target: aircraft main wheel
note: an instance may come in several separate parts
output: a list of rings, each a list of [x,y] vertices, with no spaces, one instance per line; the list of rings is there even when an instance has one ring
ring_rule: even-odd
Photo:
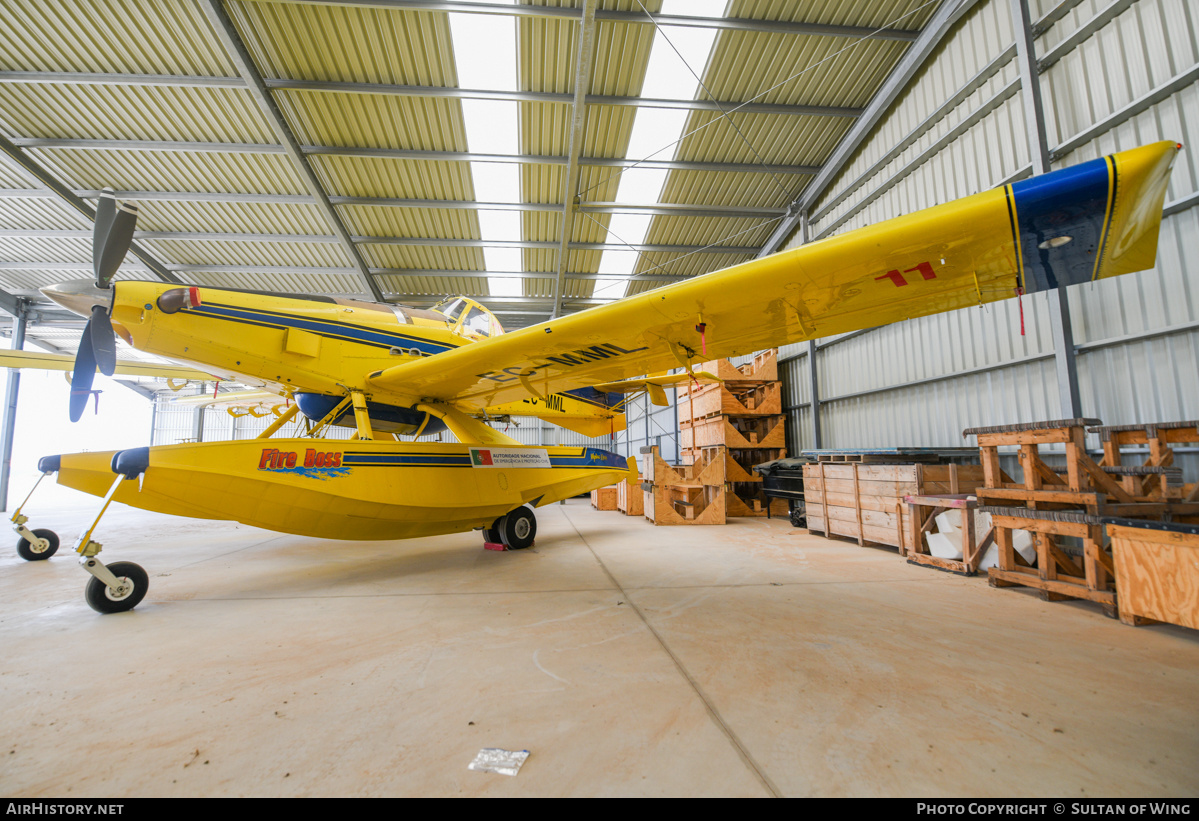
[[[527,507],[522,507],[509,513],[503,517],[497,523],[503,543],[510,550],[524,549],[532,545],[536,534],[536,520],[532,510]]]
[[[54,555],[59,546],[59,537],[54,531],[47,529],[37,529],[32,533],[40,539],[45,539],[48,543],[47,547],[39,551],[36,546],[24,538],[19,539],[17,545],[17,551],[20,557],[28,561],[35,561],[47,559]]]
[[[89,605],[98,612],[106,614],[128,611],[135,607],[145,596],[148,586],[148,575],[141,566],[131,562],[118,562],[108,565],[108,570],[122,582],[124,589],[116,594],[96,577],[90,579],[85,590],[85,597]]]
[[[500,527],[503,517],[494,522],[491,527],[482,529],[482,531],[485,542],[495,544],[502,544],[502,539],[500,531]]]

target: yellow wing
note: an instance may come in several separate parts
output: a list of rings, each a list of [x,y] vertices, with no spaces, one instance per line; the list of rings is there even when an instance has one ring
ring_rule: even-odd
[[[966,307],[1051,288],[1141,270],[1154,264],[1162,204],[1178,144],[1162,142],[1081,164],[629,298],[371,374],[367,385],[404,399],[450,402],[469,409],[598,384],[712,359]]]

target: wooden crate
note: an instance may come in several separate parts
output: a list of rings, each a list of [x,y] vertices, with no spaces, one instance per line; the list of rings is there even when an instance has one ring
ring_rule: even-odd
[[[591,505],[598,510],[617,510],[617,498],[618,490],[617,486],[613,485],[591,490]]]
[[[737,385],[707,383],[680,395],[678,406],[681,419],[701,419],[717,415],[747,416],[782,415],[781,381],[757,384]]]
[[[706,465],[716,460],[723,461],[727,486],[725,498],[727,518],[785,516],[789,514],[789,508],[785,500],[777,499],[771,501],[769,511],[761,491],[762,477],[746,468],[744,464],[758,464],[783,457],[785,451],[781,449],[770,451],[752,450],[747,454],[740,451],[731,451],[722,445],[713,447],[685,450],[682,457],[685,463]]]
[[[977,435],[986,483],[975,491],[982,511],[991,513],[1000,566],[988,569],[989,583],[995,587],[1023,586],[1039,590],[1044,600],[1083,599],[1100,603],[1109,616],[1117,615],[1114,560],[1105,543],[1101,516],[1141,518],[1199,515],[1199,503],[1163,497],[1161,490],[1166,487],[1164,466],[1154,466],[1156,481],[1143,483],[1139,477],[1110,472],[1121,466],[1095,463],[1085,451],[1086,428],[1105,430],[1098,419],[1079,418],[970,429],[963,435]],[[1038,553],[1035,569],[1019,561],[1012,548],[1011,535],[1015,528],[1031,532]],[[1023,483],[1015,483],[999,469],[999,447],[1016,446],[1023,474]],[[1063,444],[1066,464],[1064,470],[1051,467],[1041,458],[1040,445]],[[1080,540],[1083,549],[1080,556],[1070,556],[1059,542],[1064,537]],[[1105,446],[1105,464],[1114,454]]]
[[[622,480],[617,486],[617,509],[629,516],[644,516],[644,500],[639,476],[637,483],[631,483],[627,480]]]
[[[732,385],[749,382],[778,382],[777,361],[777,349],[769,349],[756,355],[753,361],[740,366],[735,366],[727,359],[709,361],[697,366],[695,370],[709,373]],[[696,389],[695,383],[681,383],[677,390],[677,395],[680,401],[686,396],[688,391]],[[702,390],[706,383],[700,383],[698,390]]]
[[[714,459],[711,463],[688,466],[673,466],[661,459],[657,447],[642,448],[645,480],[642,484],[644,516],[656,525],[681,525],[690,524],[705,525],[726,524],[724,461]]]
[[[1172,445],[1199,444],[1199,420],[1131,425],[1089,427],[1088,432],[1099,435],[1105,454],[1098,466],[1119,476],[1123,488],[1131,495],[1181,502],[1199,502],[1199,483],[1184,486],[1178,483],[1171,486],[1169,469],[1175,463]],[[1124,461],[1124,449],[1144,445],[1150,453],[1142,463],[1130,465]]]
[[[789,514],[789,507],[785,499],[767,499],[759,495],[747,494],[743,496],[737,493],[735,486],[734,489],[725,493],[726,518],[767,517],[777,517],[786,518]]]
[[[741,450],[758,449],[776,449],[785,448],[785,418],[779,414],[770,416],[738,418],[723,416],[692,420],[680,419],[680,447],[685,450],[718,446]]]
[[[1161,524],[1120,519],[1105,519],[1107,533],[1112,545],[1119,614],[1120,620],[1131,625],[1165,621],[1199,630],[1199,527],[1192,525]]]
[[[914,495],[906,497],[911,535],[906,545],[908,562],[932,567],[969,576],[976,575],[982,558],[994,540],[995,531],[993,527],[984,536],[980,543],[976,536],[974,512],[978,505],[976,497],[966,494],[942,494],[938,495]],[[962,547],[962,559],[958,560],[934,556],[925,544],[924,534],[930,532],[938,514],[954,509],[962,511],[961,543]],[[926,515],[925,509],[932,509]]]
[[[902,556],[909,552],[912,538],[911,522],[906,496],[971,493],[983,481],[982,467],[951,465],[879,465],[818,463],[804,466],[804,490],[808,529],[812,532],[855,538],[859,544],[872,543],[898,547]]]
[[[979,510],[990,514],[995,531],[999,566],[988,569],[988,580],[991,587],[1026,587],[1038,590],[1044,601],[1080,599],[1098,602],[1109,616],[1116,616],[1112,556],[1104,549],[1103,529],[1100,519],[1092,514],[1074,511],[1053,511],[1016,507],[979,506]],[[1025,530],[1031,534],[1037,553],[1036,567],[1030,567],[1023,563],[1012,547],[1012,530]],[[1061,536],[1081,540],[1084,547],[1082,556],[1074,557],[1062,550],[1057,541]]]

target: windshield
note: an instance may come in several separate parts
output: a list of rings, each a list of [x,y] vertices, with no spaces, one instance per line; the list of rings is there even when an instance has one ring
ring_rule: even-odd
[[[433,309],[446,317],[451,324],[456,325],[455,333],[473,338],[498,336],[504,333],[502,326],[491,311],[469,299],[464,297],[452,297],[441,301]]]
[[[491,326],[492,320],[490,313],[477,306],[472,306],[467,314],[466,318],[463,323],[463,327],[468,334],[474,335],[491,336],[492,332]]]
[[[445,316],[452,322],[457,322],[468,303],[462,297],[451,297],[441,301],[434,306],[433,310],[437,311]]]

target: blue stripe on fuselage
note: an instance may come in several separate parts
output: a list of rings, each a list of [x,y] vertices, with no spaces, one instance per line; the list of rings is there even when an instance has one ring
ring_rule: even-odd
[[[1023,286],[1027,292],[1041,291],[1063,285],[1092,281],[1101,254],[1109,195],[1109,159],[1101,158],[1069,168],[1012,184],[1011,189],[1014,205],[1024,276]],[[1072,241],[1057,248],[1040,249],[1042,243],[1059,236],[1070,236]]]
[[[294,328],[306,331],[325,337],[350,341],[385,348],[398,347],[415,348],[428,356],[451,349],[455,346],[400,333],[370,330],[364,327],[323,320],[304,319],[288,314],[253,310],[212,303],[206,303],[186,311],[191,314],[276,328]]]
[[[563,392],[563,395],[570,396],[585,403],[594,404],[606,409],[614,407],[620,404],[624,398],[622,394],[601,392],[592,387],[574,389]]]
[[[345,451],[342,466],[353,467],[419,467],[423,466],[438,467],[473,467],[469,455],[441,453],[371,452],[359,452]],[[550,456],[551,468],[627,469],[627,463],[624,457],[614,453],[594,448],[584,448],[580,456]]]

